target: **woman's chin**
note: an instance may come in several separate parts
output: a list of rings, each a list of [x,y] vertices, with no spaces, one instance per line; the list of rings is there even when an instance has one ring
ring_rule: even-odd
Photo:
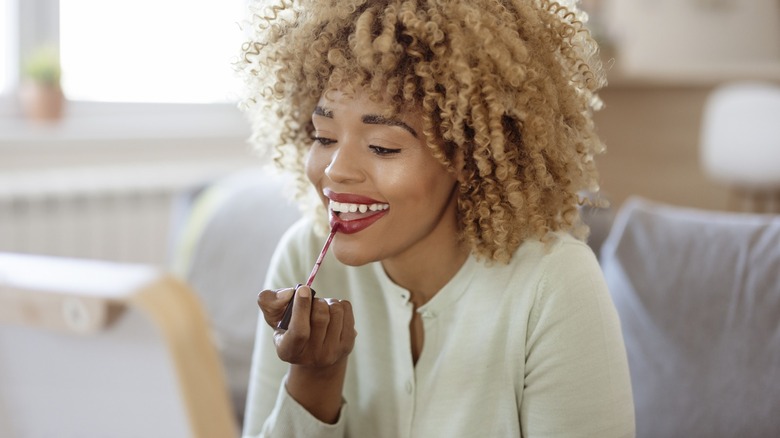
[[[334,241],[334,247],[332,250],[333,254],[338,261],[343,264],[349,266],[357,267],[376,261],[376,259],[371,258],[366,253],[351,251],[345,248],[339,248]]]

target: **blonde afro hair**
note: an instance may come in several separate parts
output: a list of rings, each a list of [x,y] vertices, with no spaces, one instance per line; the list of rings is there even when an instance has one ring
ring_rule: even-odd
[[[304,159],[311,144],[313,108],[326,90],[362,88],[378,100],[391,99],[397,112],[411,104],[423,112],[423,132],[434,156],[459,177],[458,216],[462,237],[476,255],[495,261],[507,262],[521,243],[528,238],[546,239],[550,232],[583,230],[579,214],[580,193],[598,191],[594,156],[604,149],[593,124],[592,112],[601,106],[596,91],[606,84],[596,45],[584,25],[586,16],[576,9],[575,1],[563,3],[540,0],[276,0],[272,6],[254,8],[250,21],[251,40],[243,45],[238,67],[250,92],[242,103],[253,123],[253,141],[259,150],[272,151],[277,164],[298,174],[299,193],[305,192]]]

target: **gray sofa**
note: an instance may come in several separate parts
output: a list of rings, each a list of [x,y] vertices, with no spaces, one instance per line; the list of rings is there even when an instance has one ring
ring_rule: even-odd
[[[634,397],[638,437],[724,437],[757,438],[780,437],[780,215],[761,215],[700,211],[663,205],[634,197],[621,207],[601,252],[601,264],[620,317],[628,354]]]

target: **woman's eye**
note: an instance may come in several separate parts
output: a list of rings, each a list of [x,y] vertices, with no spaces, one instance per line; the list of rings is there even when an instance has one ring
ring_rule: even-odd
[[[375,154],[380,155],[390,155],[399,153],[402,149],[396,149],[386,148],[379,146],[374,145],[370,145],[369,147]]]
[[[318,143],[323,146],[327,146],[332,144],[336,142],[336,140],[328,138],[315,136],[312,138],[315,143]]]

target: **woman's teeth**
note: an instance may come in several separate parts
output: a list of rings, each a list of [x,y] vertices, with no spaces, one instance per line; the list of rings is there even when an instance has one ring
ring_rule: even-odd
[[[385,210],[389,208],[389,204],[362,204],[346,203],[342,203],[331,201],[330,204],[330,209],[335,212],[342,213],[353,213],[357,212],[362,213],[380,211]]]

